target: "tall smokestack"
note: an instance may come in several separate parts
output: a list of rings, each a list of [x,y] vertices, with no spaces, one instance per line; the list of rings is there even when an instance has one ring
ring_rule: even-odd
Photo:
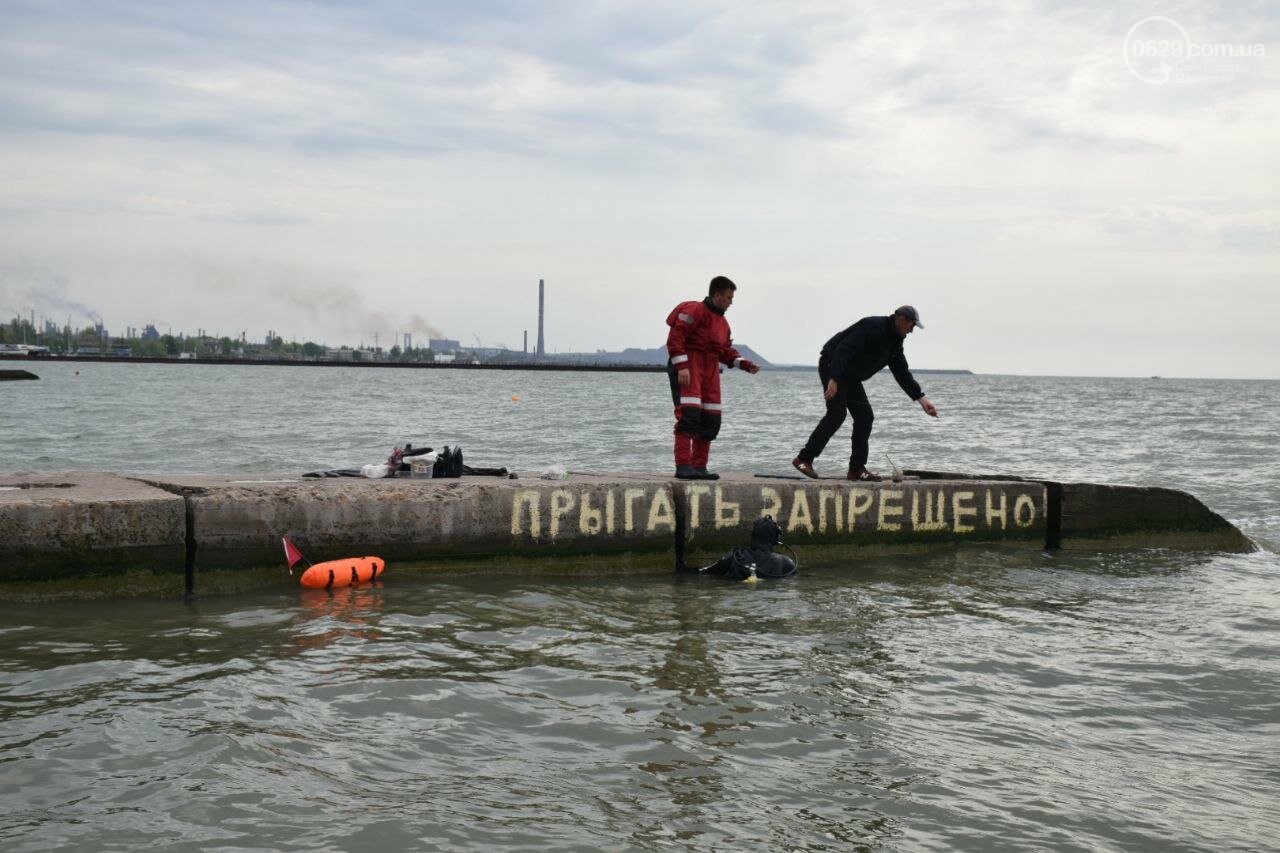
[[[523,351],[526,355],[528,352],[528,334],[527,330],[524,330],[524,338]]]
[[[539,357],[545,355],[544,322],[544,302],[545,286],[544,282],[541,278],[539,281],[539,300],[538,323],[538,329],[536,353]]]

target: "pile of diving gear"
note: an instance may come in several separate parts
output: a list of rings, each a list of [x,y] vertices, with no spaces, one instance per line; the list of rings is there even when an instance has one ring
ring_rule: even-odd
[[[433,452],[431,447],[414,448],[412,444],[407,444],[403,447],[395,447],[385,463],[386,473],[381,476],[395,477],[399,471],[411,471],[411,460],[415,457],[424,456]],[[433,476],[444,476],[435,472],[439,470],[441,457],[437,457],[433,467]],[[364,466],[371,469],[376,466]],[[364,476],[370,476],[367,472]]]
[[[750,546],[734,549],[712,564],[701,567],[686,566],[681,562],[677,567],[677,571],[682,573],[723,576],[731,580],[752,582],[761,579],[782,579],[798,574],[798,565],[793,552],[791,557],[773,552],[780,545],[790,550],[781,540],[782,530],[771,516],[766,515],[758,519],[753,526]]]
[[[452,449],[447,444],[434,463],[432,476],[436,478],[454,478],[461,477],[464,471],[462,447]]]

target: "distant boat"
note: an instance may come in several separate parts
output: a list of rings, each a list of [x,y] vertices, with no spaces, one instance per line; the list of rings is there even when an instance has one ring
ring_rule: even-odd
[[[18,344],[0,344],[0,357],[37,357],[50,355],[50,351],[48,347],[36,345]]]

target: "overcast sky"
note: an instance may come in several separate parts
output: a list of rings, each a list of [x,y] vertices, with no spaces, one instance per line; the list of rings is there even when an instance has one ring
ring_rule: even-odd
[[[547,279],[547,348],[561,352],[661,345],[668,310],[722,273],[738,282],[733,334],[774,362],[811,364],[826,337],[858,318],[914,303],[927,327],[908,341],[911,364],[992,373],[1280,378],[1280,9],[1268,2],[735,3],[412,2],[0,2],[0,318],[20,312],[80,325],[97,313],[114,334],[149,323],[179,331],[352,343],[391,343],[404,330],[520,349],[524,330],[536,340],[538,278]],[[1218,44],[1249,52],[1206,69],[1188,55]],[[1141,41],[1166,52],[1166,68],[1142,54]]]

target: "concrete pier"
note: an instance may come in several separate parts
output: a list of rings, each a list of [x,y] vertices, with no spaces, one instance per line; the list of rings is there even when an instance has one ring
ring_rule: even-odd
[[[626,566],[670,570],[678,557],[693,563],[746,543],[754,520],[772,514],[809,564],[974,542],[1038,549],[1095,549],[1113,547],[1162,547],[1232,551],[1253,550],[1246,536],[1189,494],[1167,489],[1071,483],[918,471],[901,482],[866,483],[731,474],[718,481],[680,481],[650,474],[571,474],[568,479],[466,477],[459,479],[305,479],[294,476],[247,478],[200,476],[129,478],[99,472],[0,477],[0,582],[105,575],[130,569],[181,574],[189,562],[204,571],[280,565],[280,536],[291,535],[314,560],[372,552],[392,562],[430,566],[450,561],[516,558],[549,566],[571,556],[627,554]]]
[[[36,580],[108,573],[143,567],[179,572],[183,571],[186,538],[185,503],[180,495],[127,478],[105,473],[70,473],[26,476],[0,476],[0,581]]]

